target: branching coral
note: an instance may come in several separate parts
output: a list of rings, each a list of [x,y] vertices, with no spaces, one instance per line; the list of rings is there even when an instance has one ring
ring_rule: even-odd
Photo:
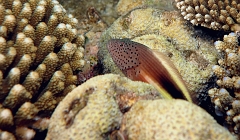
[[[1,107],[0,112],[0,135],[7,134],[9,138],[13,132],[18,139],[31,139],[34,137],[35,133],[33,129],[28,127],[30,123],[25,123],[31,121],[42,112],[51,111],[55,108],[58,103],[66,94],[68,92],[75,88],[77,83],[77,77],[75,74],[82,68],[85,63],[83,59],[84,54],[83,44],[85,39],[82,35],[78,35],[76,27],[78,22],[72,15],[67,15],[65,9],[55,0],[32,0],[28,1],[12,0],[1,0],[0,3],[0,103]],[[7,121],[6,117],[11,119]]]
[[[238,44],[238,39],[239,35],[235,33],[230,33],[229,35],[225,35],[223,39],[223,41],[216,41],[214,44],[217,50],[222,54],[222,58],[218,60],[218,65],[214,65],[212,68],[214,73],[218,78],[217,82],[216,82],[219,87],[220,88],[214,88],[209,90],[209,95],[211,98],[212,103],[215,105],[216,112],[218,115],[222,115],[226,118],[226,122],[229,126],[230,130],[235,132],[235,133],[239,135],[240,133],[240,78],[240,50]]]
[[[219,0],[175,0],[176,2],[176,7],[181,10],[181,14],[183,15],[184,19],[189,20],[192,24],[196,25],[200,25],[209,28],[216,30],[223,29],[221,30],[226,30],[239,31],[240,29],[239,22],[240,24],[240,7],[239,0],[223,0],[225,1]]]

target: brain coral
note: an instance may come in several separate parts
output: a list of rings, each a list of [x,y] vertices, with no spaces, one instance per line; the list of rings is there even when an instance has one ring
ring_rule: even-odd
[[[240,29],[239,22],[240,24],[240,11],[239,13],[240,7],[239,0],[175,0],[176,4],[176,7],[181,11],[181,15],[187,20],[191,22],[191,23],[195,25],[199,25],[216,30],[226,30],[239,31]]]
[[[109,137],[109,135],[113,130],[119,129],[123,113],[129,110],[132,105],[139,100],[145,99],[146,100],[159,99],[160,97],[156,90],[151,86],[145,83],[141,82],[134,82],[124,77],[118,75],[110,74],[104,74],[106,75],[97,76],[90,79],[70,92],[59,104],[51,117],[49,128],[46,140],[65,139],[86,139],[103,140]]]
[[[131,140],[141,139],[146,140],[166,140],[170,139],[179,140],[233,140],[237,139],[229,133],[226,129],[218,124],[209,114],[199,107],[186,101],[177,99],[173,100],[163,100],[158,100],[149,101],[143,100],[139,101],[133,105],[129,112],[125,113],[120,130],[120,134],[126,139]]]
[[[206,93],[208,86],[208,82],[212,75],[211,65],[217,64],[218,52],[212,45],[211,37],[205,34],[200,30],[195,30],[192,26],[188,24],[180,18],[179,14],[175,11],[167,12],[162,12],[161,10],[150,8],[143,8],[134,10],[116,20],[103,34],[101,39],[100,46],[99,57],[103,63],[105,68],[105,72],[121,73],[112,60],[106,48],[107,41],[113,38],[121,39],[122,38],[129,38],[134,41],[145,45],[152,49],[162,52],[169,56],[172,61],[182,76],[186,83],[190,91],[195,95],[192,95],[200,100],[200,101],[206,98],[207,94]]]
[[[0,139],[8,138],[27,139],[32,139],[35,134],[32,123],[40,119],[36,116],[41,116],[41,113],[46,112],[50,113],[56,106],[59,101],[70,91],[75,87],[77,80],[76,72],[81,69],[85,62],[83,59],[83,48],[84,38],[82,35],[78,35],[76,27],[78,22],[72,15],[67,15],[65,9],[55,0],[31,0],[27,1],[13,0],[1,0],[0,3]],[[34,129],[45,129],[43,127],[35,124]]]

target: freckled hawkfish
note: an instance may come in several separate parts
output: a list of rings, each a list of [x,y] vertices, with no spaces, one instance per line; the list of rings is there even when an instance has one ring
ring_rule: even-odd
[[[168,99],[177,98],[185,99],[192,102],[189,92],[181,76],[176,68],[169,58],[162,53],[157,51],[153,51],[146,46],[140,43],[134,42],[129,39],[112,39],[108,41],[107,47],[110,54],[114,62],[125,75],[132,80],[146,82],[154,86],[160,93],[164,97]]]

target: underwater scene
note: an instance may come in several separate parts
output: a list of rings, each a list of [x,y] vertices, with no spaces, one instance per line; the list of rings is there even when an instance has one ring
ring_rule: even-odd
[[[0,0],[0,140],[240,140],[240,42],[240,0]]]

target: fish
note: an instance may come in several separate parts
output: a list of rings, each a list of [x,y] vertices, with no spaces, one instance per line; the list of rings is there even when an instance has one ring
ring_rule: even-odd
[[[125,76],[134,81],[140,81],[148,83],[154,86],[164,98],[169,99],[177,98],[180,99],[184,99],[192,103],[192,99],[186,85],[179,72],[170,59],[166,55],[161,52],[152,50],[146,46],[140,43],[132,41],[129,39],[110,39],[107,44],[108,51],[114,62],[123,73]]]

